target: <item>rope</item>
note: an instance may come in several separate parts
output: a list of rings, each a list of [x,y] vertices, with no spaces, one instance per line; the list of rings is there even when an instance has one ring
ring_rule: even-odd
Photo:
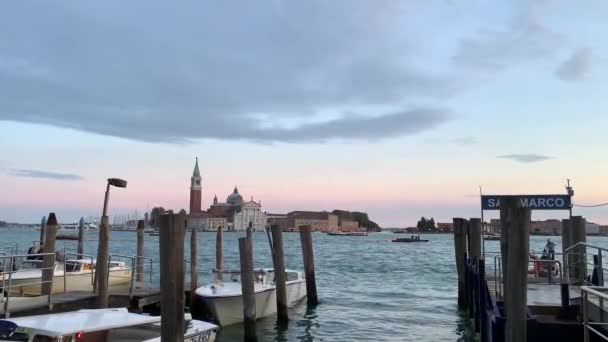
[[[597,207],[608,206],[608,201],[607,203],[603,203],[594,205],[583,205],[573,204],[573,206],[577,207],[592,208]]]

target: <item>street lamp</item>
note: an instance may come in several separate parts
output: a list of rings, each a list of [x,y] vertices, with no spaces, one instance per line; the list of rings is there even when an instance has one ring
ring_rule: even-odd
[[[103,209],[102,218],[107,216],[107,207],[108,203],[110,186],[113,186],[121,188],[126,188],[127,184],[127,181],[122,179],[116,178],[109,178],[108,181],[105,196]]]
[[[94,284],[95,290],[98,294],[97,302],[98,308],[106,308],[108,304],[108,273],[109,267],[108,263],[109,255],[109,240],[110,236],[109,223],[107,212],[110,186],[122,188],[126,188],[127,184],[127,181],[117,178],[108,179],[105,195],[103,210],[99,232],[99,237],[97,259],[95,267],[95,280]]]

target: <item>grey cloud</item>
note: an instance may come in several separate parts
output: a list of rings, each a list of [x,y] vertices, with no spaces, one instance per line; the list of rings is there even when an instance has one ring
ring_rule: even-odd
[[[413,53],[405,38],[393,33],[391,25],[401,21],[392,7],[383,2],[362,1],[244,2],[236,13],[233,4],[215,2],[212,7],[207,2],[178,6],[145,1],[89,3],[69,2],[37,3],[15,2],[5,5],[0,18],[0,120],[41,123],[144,141],[179,142],[202,138],[255,140],[263,142],[282,141],[315,141],[331,139],[375,139],[412,134],[434,128],[447,118],[426,105],[458,91],[458,86],[445,77],[425,74],[406,62]],[[307,122],[308,117],[330,110],[343,117],[337,120],[304,124],[292,129],[266,128],[278,119]]]
[[[474,145],[478,143],[478,141],[475,137],[469,136],[464,136],[466,137],[462,137],[451,139],[450,142],[451,143],[459,145]]]
[[[542,14],[545,3],[541,1],[535,2],[526,2],[503,28],[488,28],[478,31],[476,36],[467,38],[462,40],[454,57],[454,61],[459,65],[484,71],[499,71],[520,63],[544,59],[553,55],[563,47],[565,38],[545,25],[542,20]]]
[[[537,154],[510,154],[506,155],[502,155],[497,157],[497,158],[506,159],[522,163],[531,163],[540,162],[548,160],[553,159],[553,157]]]
[[[573,52],[573,54],[559,65],[555,73],[557,77],[565,81],[578,81],[582,80],[586,77],[590,70],[591,66],[591,50],[587,48],[582,48]]]
[[[80,176],[75,174],[54,172],[50,171],[39,170],[27,169],[3,169],[4,172],[9,175],[19,177],[48,179],[68,181],[78,181],[84,179]]]

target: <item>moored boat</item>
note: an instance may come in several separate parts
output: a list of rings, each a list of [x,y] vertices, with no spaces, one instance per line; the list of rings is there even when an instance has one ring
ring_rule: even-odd
[[[68,260],[63,263],[56,263],[55,265],[52,290],[52,294],[64,292],[65,290],[74,291],[92,291],[93,287],[93,276],[95,260],[87,259],[78,259],[76,260]],[[42,266],[42,260],[26,260],[15,270],[4,274],[0,274],[0,283],[4,278],[6,284],[10,284],[10,292],[12,296],[39,296],[41,292]],[[128,284],[131,280],[131,269],[126,266],[125,262],[119,261],[111,261],[109,264],[109,286]]]
[[[129,313],[126,308],[111,309],[82,310],[71,312],[6,319],[0,320],[0,341],[18,341],[29,342],[46,341],[51,342],[74,341],[102,341],[125,342],[152,342],[160,341],[160,327],[161,317]],[[184,342],[214,342],[219,327],[210,323],[191,319],[190,315],[185,315]]]
[[[500,241],[501,238],[500,235],[496,234],[486,234],[488,235],[484,236],[484,240],[489,241]]]
[[[225,281],[217,280],[213,283],[196,289],[192,305],[191,312],[194,318],[213,322],[222,326],[239,323],[243,321],[242,289],[240,279],[240,271],[227,271],[218,273]],[[270,269],[254,269],[255,279],[254,287],[256,307],[256,318],[262,318],[276,313],[276,287],[274,283],[274,270]],[[286,270],[286,286],[288,306],[294,306],[306,296],[306,283],[302,272],[290,270]]]

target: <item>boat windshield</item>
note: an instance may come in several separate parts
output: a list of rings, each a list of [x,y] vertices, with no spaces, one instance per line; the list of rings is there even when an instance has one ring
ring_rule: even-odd
[[[66,272],[76,272],[80,271],[81,265],[81,263],[72,261],[67,261],[65,265],[66,269]]]

